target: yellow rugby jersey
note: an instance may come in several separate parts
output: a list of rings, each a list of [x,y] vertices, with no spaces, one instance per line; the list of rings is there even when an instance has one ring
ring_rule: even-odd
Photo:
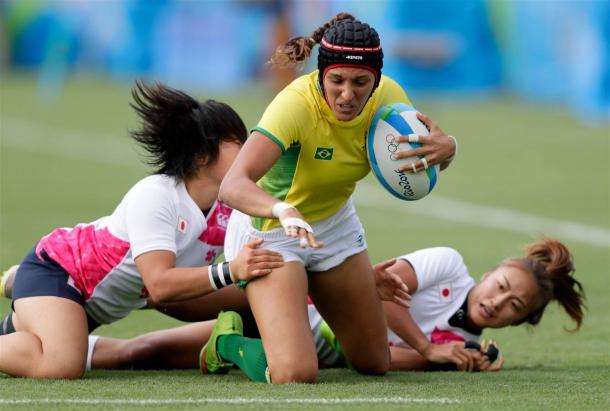
[[[353,192],[357,181],[365,177],[370,170],[365,147],[366,137],[373,116],[381,106],[394,103],[411,104],[405,92],[397,83],[387,76],[382,76],[380,83],[360,114],[348,122],[337,120],[324,98],[318,83],[318,70],[295,80],[278,94],[266,109],[260,121],[253,131],[259,131],[272,140],[282,149],[282,155],[274,165],[257,183],[264,191],[277,198],[293,205],[301,212],[307,222],[313,223],[331,216],[341,208]],[[264,231],[280,226],[279,220],[254,217],[251,222],[256,229]]]

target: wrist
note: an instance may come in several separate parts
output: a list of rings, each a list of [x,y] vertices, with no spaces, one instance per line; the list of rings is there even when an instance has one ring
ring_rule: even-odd
[[[289,209],[294,209],[296,208],[292,205],[288,203],[280,201],[280,202],[275,203],[272,207],[271,211],[273,216],[277,218],[279,218],[281,213],[286,210]]]
[[[454,153],[448,158],[444,161],[447,163],[451,162],[457,155],[458,151],[458,144],[457,140],[454,136],[450,135],[447,136],[454,141],[455,147]]]
[[[425,358],[428,359],[428,357],[430,350],[433,346],[433,344],[426,340],[417,343],[415,347],[413,347],[415,350]]]
[[[240,280],[236,277],[235,273],[237,272],[237,267],[235,267],[235,260],[228,262],[229,271],[230,273],[230,277],[233,283],[237,282]]]
[[[218,290],[228,285],[233,284],[234,281],[232,273],[229,262],[223,262],[223,263],[208,265],[208,276],[211,287],[215,290]]]

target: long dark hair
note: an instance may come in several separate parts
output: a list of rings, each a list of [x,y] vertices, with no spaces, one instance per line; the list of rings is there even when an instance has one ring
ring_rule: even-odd
[[[138,80],[132,90],[133,101],[131,105],[142,120],[140,128],[129,133],[148,153],[148,164],[156,168],[154,174],[163,174],[176,177],[183,180],[196,174],[201,160],[210,165],[218,158],[220,141],[231,141],[244,142],[247,137],[247,130],[240,116],[229,105],[213,100],[199,102],[187,94],[159,83],[149,86]]]
[[[510,258],[504,261],[502,265],[516,266],[532,274],[539,288],[539,307],[523,319],[515,324],[516,325],[526,322],[532,325],[539,324],[546,307],[550,301],[556,300],[563,308],[575,323],[575,328],[569,331],[576,331],[580,329],[583,320],[585,304],[584,305],[585,296],[582,284],[572,276],[575,270],[572,256],[567,247],[560,242],[551,238],[543,238],[540,240],[527,246],[523,257],[515,258]]]

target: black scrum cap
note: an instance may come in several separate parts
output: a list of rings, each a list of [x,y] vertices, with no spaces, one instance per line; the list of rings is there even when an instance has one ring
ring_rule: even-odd
[[[380,44],[380,40],[376,30],[368,25],[357,20],[340,20],[325,30],[319,49],[318,58],[319,82],[323,91],[323,79],[329,69],[342,66],[352,66],[367,69],[375,74],[375,82],[373,90],[379,85],[383,63],[383,52]]]

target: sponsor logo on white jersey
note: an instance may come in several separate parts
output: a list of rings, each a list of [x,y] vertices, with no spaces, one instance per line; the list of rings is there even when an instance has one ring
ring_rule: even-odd
[[[229,215],[221,213],[217,215],[217,225],[226,229],[228,225]]]

